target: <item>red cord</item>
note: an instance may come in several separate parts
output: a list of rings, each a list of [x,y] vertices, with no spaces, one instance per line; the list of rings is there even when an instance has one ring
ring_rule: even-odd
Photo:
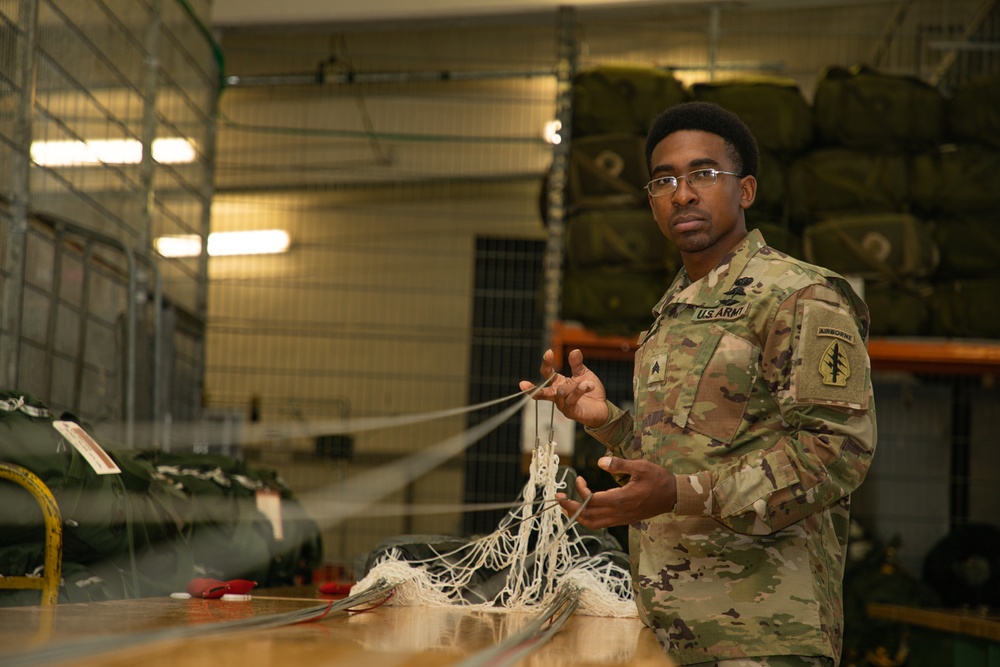
[[[326,608],[320,615],[299,621],[294,624],[308,623],[318,621],[324,618],[330,611],[335,601],[330,601]]]
[[[350,613],[363,613],[371,611],[383,605],[389,601],[393,596],[395,590],[393,589],[387,594],[385,598],[376,604],[368,608],[362,609],[347,609],[346,611]]]

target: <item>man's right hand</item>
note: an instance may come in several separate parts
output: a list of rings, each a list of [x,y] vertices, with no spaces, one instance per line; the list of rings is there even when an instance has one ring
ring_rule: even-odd
[[[604,425],[609,417],[605,389],[598,377],[583,364],[583,353],[575,349],[570,352],[568,358],[572,377],[556,374],[554,352],[550,349],[545,352],[540,370],[542,377],[547,379],[555,375],[550,383],[534,394],[535,400],[551,400],[564,415],[586,426],[597,427]],[[532,391],[537,386],[529,381],[520,381],[519,386],[522,391]]]

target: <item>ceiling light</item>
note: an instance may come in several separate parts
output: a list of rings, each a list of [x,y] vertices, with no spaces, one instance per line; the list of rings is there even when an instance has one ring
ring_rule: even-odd
[[[104,164],[138,164],[142,158],[142,143],[134,139],[113,140],[65,141],[46,141],[34,142],[31,147],[31,156],[36,165],[56,167],[63,166],[82,166]],[[163,138],[154,140],[152,147],[153,159],[162,164],[189,163],[196,160],[196,152],[194,146],[189,140],[181,138]]]
[[[255,231],[221,232],[211,233],[208,238],[208,255],[213,256],[226,256],[281,253],[287,251],[290,245],[290,237],[285,230],[259,230]],[[164,257],[193,257],[201,254],[201,238],[196,235],[159,236],[154,242],[155,249]]]
[[[543,132],[544,140],[551,144],[556,145],[562,143],[562,139],[560,132],[562,128],[561,121],[557,120],[547,122]]]

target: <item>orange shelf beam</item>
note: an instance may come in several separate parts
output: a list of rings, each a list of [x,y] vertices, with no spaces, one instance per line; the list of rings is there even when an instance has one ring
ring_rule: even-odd
[[[1000,372],[1000,341],[994,343],[979,341],[970,341],[935,339],[896,339],[876,338],[869,341],[869,353],[873,368],[885,370],[900,370],[916,372],[979,374],[990,374]]]
[[[600,335],[593,331],[580,326],[566,324],[562,322],[555,322],[553,329],[552,348],[558,365],[562,364],[566,353],[573,349],[580,349],[584,356],[585,362],[588,357],[604,359],[621,360],[632,360],[638,345],[638,333],[632,336],[612,335]]]
[[[937,339],[910,339],[874,338],[869,343],[869,354],[874,369],[954,374],[987,374],[1000,373],[1000,341],[993,342]],[[585,357],[619,360],[631,360],[637,347],[637,336],[602,335],[583,327],[556,321],[553,330],[552,348],[556,356],[557,364],[561,364],[567,352],[573,349],[580,349]]]

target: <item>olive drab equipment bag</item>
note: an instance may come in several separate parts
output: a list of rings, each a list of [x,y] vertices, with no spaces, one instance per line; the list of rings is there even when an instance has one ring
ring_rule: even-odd
[[[630,134],[617,133],[588,136],[573,140],[570,155],[567,189],[567,202],[571,211],[582,208],[639,207],[648,207],[645,186],[649,179],[645,153],[645,138]]]
[[[113,463],[108,474],[99,474],[86,456],[55,427],[76,422],[68,415],[56,421],[46,405],[28,393],[0,390],[0,460],[22,466],[37,475],[53,494],[63,518],[63,576],[59,600],[73,602],[163,595],[183,590],[198,568],[223,563],[216,570],[250,572],[261,586],[291,584],[294,577],[319,565],[322,556],[320,533],[273,471],[249,468],[239,461],[205,454],[170,454],[119,447],[104,442],[100,459]],[[43,517],[36,501],[20,487],[0,481],[0,575],[22,576],[43,563],[44,543]],[[262,489],[281,495],[281,540],[276,536],[277,526],[254,504],[254,494]],[[34,603],[18,591],[0,591],[0,606]],[[166,466],[180,459],[184,465],[178,472]]]
[[[562,319],[566,321],[576,321],[600,334],[634,335],[647,328],[653,320],[652,309],[663,295],[674,275],[664,271],[637,270],[618,267],[600,267],[581,270],[567,269],[564,274],[562,296]]]
[[[968,218],[940,219],[934,225],[934,239],[940,250],[941,262],[937,275],[938,279],[987,278],[996,276],[1000,267],[1000,209],[992,213]]]
[[[942,336],[993,339],[1000,339],[1000,317],[996,317],[996,305],[1000,289],[1000,279],[994,278],[972,279],[940,282],[936,284],[931,300],[932,320],[932,335]]]
[[[750,78],[719,82],[702,82],[693,84],[691,90],[694,100],[715,103],[735,113],[750,129],[758,143],[760,148],[786,155],[801,152],[809,147],[813,138],[812,111],[795,81],[776,78]]]
[[[907,161],[903,154],[876,154],[841,148],[828,148],[812,151],[798,159],[789,167],[787,180],[789,213],[793,221],[807,225],[826,218],[862,212],[897,213],[908,211],[909,196]]]
[[[819,141],[823,144],[872,151],[901,151],[922,150],[942,143],[947,138],[947,130],[944,97],[937,89],[917,77],[882,73],[865,66],[856,66],[849,69],[841,67],[828,67],[818,79],[813,101],[813,113]]]
[[[789,219],[786,192],[786,180],[785,159],[770,151],[762,148],[759,152],[759,165],[757,177],[757,187],[755,201],[745,212],[745,216],[748,223],[760,222],[777,223],[783,223]]]
[[[977,144],[945,144],[932,150],[913,155],[910,160],[910,197],[915,211],[924,216],[966,216],[976,213],[996,214],[1000,207],[1000,149]]]
[[[869,214],[832,218],[805,228],[803,238],[803,251],[806,261],[823,266],[844,275],[857,275],[866,279],[885,280],[901,286],[909,279],[930,277],[939,265],[939,252],[933,238],[930,226],[922,220],[907,214]]]
[[[930,334],[930,316],[931,312],[929,299],[926,295],[934,292],[929,282],[918,282],[913,285],[913,289],[903,289],[894,283],[885,281],[870,280],[865,282],[864,298],[870,310],[871,318],[869,333],[873,336],[921,336]]]
[[[590,134],[625,133],[645,137],[654,119],[668,107],[688,100],[688,94],[682,82],[675,78],[670,72],[658,68],[629,65],[603,65],[575,74],[572,85],[572,141]]]
[[[768,246],[778,251],[796,258],[803,258],[801,236],[794,230],[783,224],[774,222],[748,222],[748,229],[755,229],[759,230]]]
[[[614,267],[675,273],[681,266],[679,250],[661,232],[650,210],[646,208],[641,210],[619,209],[582,211],[570,216],[567,221],[565,247],[567,266],[577,269],[600,267]]]
[[[947,114],[952,134],[957,140],[978,143],[1000,149],[1000,74],[994,73],[973,80],[959,86],[946,103]]]

